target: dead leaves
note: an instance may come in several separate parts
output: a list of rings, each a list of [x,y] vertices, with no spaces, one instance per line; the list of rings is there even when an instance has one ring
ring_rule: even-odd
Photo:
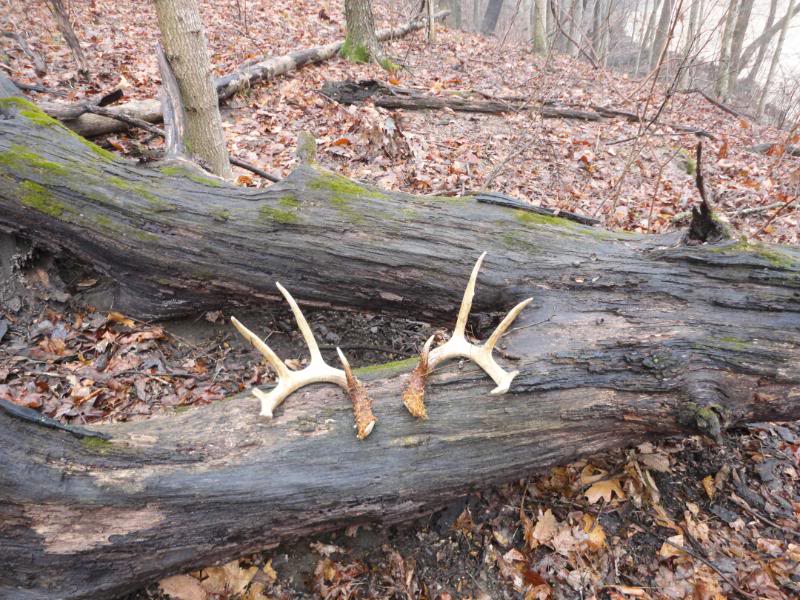
[[[608,473],[591,465],[587,465],[583,470],[581,474],[581,483],[590,487],[583,493],[591,505],[602,499],[607,503],[612,502],[612,498],[625,499],[625,494],[620,485],[620,478],[608,477]]]
[[[20,328],[4,344],[10,353],[1,365],[0,397],[20,405],[40,410],[49,416],[67,422],[76,419],[86,423],[109,417],[123,419],[151,413],[154,409],[222,398],[226,391],[237,391],[238,385],[229,385],[228,390],[222,385],[223,379],[211,383],[212,376],[202,358],[186,360],[182,368],[170,364],[165,355],[175,343],[161,327],[139,323],[118,312],[103,314],[92,312],[64,315],[46,308],[26,332]]]
[[[164,593],[169,595],[175,600],[210,600],[214,598],[227,598],[237,595],[242,595],[242,600],[267,600],[263,593],[264,584],[259,582],[251,583],[259,572],[258,566],[241,567],[239,560],[235,560],[219,567],[210,567],[191,574],[173,576],[160,581],[159,586]],[[275,574],[269,562],[264,568],[265,576],[269,581]]]

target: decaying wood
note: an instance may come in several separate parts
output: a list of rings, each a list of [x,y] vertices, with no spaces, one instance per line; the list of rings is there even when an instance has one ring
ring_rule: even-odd
[[[800,146],[788,144],[786,145],[774,143],[762,143],[747,148],[748,151],[760,154],[767,154],[777,156],[785,154],[786,155],[794,157],[800,157]]]
[[[164,53],[163,47],[159,43],[156,48],[156,52],[161,80],[158,93],[161,106],[164,128],[163,132],[150,126],[144,125],[145,121],[138,122],[138,126],[145,128],[152,132],[158,131],[165,139],[165,158],[170,159],[185,157],[186,153],[184,138],[186,123],[185,107],[181,99],[180,91],[176,77]]]
[[[348,80],[340,82],[326,82],[321,91],[327,97],[344,104],[355,104],[368,100],[377,106],[389,109],[424,110],[429,109],[450,109],[455,111],[497,114],[527,110],[534,110],[544,118],[575,119],[589,121],[598,121],[615,118],[623,118],[629,121],[638,122],[645,120],[642,116],[631,112],[592,104],[589,110],[554,105],[553,101],[534,102],[530,99],[505,99],[501,98],[480,100],[473,98],[476,92],[463,92],[463,96],[454,95],[452,91],[446,96],[433,96],[424,91],[390,85],[374,80],[362,80],[357,82]],[[701,129],[676,123],[660,123],[678,131],[714,139],[713,135]]]
[[[748,243],[732,239],[689,246],[679,233],[655,236],[615,233],[466,198],[446,199],[391,193],[353,182],[308,163],[266,190],[238,188],[191,171],[147,169],[91,146],[20,98],[0,99],[0,228],[31,238],[39,247],[75,256],[119,283],[116,309],[151,318],[273,297],[277,277],[304,303],[392,313],[451,324],[468,274],[480,251],[489,251],[473,301],[473,334],[482,339],[502,314],[528,295],[534,298],[499,344],[520,360],[502,366],[520,371],[505,396],[489,396],[493,384],[472,363],[439,365],[426,379],[426,421],[413,418],[402,404],[402,394],[416,360],[355,371],[371,399],[376,426],[365,441],[354,437],[351,403],[339,387],[324,385],[299,391],[268,420],[258,418],[258,404],[248,392],[219,403],[144,422],[99,426],[72,433],[35,413],[0,403],[0,598],[110,598],[165,575],[229,559],[291,537],[370,520],[397,521],[434,509],[452,496],[607,448],[698,430],[716,439],[739,422],[800,418],[800,250]]]
[[[324,61],[336,56],[344,42],[340,41],[325,45],[301,50],[286,55],[275,57],[266,57],[262,60],[248,64],[234,72],[216,79],[215,84],[220,101],[228,99],[240,92],[262,81],[268,81],[306,65]],[[47,102],[40,105],[45,112],[54,118],[64,121],[75,132],[85,137],[93,137],[127,129],[126,124],[118,120],[98,115],[85,114],[75,117],[73,105],[62,103]],[[153,123],[158,122],[162,119],[160,100],[141,100],[128,102],[115,108],[129,116]],[[398,27],[376,31],[379,42],[399,38],[425,27],[425,19],[418,19]],[[435,16],[438,20],[448,16],[449,11],[440,11]]]

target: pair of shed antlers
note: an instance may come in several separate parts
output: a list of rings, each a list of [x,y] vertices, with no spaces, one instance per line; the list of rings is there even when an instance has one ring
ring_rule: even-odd
[[[310,360],[307,366],[301,370],[290,370],[265,342],[235,318],[231,318],[232,324],[264,357],[275,372],[278,383],[268,394],[255,387],[251,391],[261,402],[261,415],[273,418],[273,412],[288,396],[301,387],[316,383],[333,383],[345,389],[351,398],[355,415],[355,424],[358,439],[364,439],[370,434],[377,420],[372,412],[372,403],[364,387],[353,374],[349,364],[341,349],[337,347],[337,352],[344,370],[332,367],[325,363],[310,327],[296,302],[291,295],[279,282],[275,284],[290,306],[310,353]],[[507,392],[518,371],[507,372],[499,366],[492,355],[496,343],[532,298],[524,300],[515,306],[502,321],[484,344],[479,347],[467,341],[465,331],[473,300],[477,275],[486,254],[484,251],[478,259],[472,271],[462,302],[453,334],[445,344],[430,350],[435,336],[431,336],[424,345],[419,362],[411,374],[408,385],[403,395],[403,403],[412,415],[419,418],[428,418],[424,404],[425,386],[429,374],[434,367],[452,358],[466,358],[476,363],[494,380],[496,387],[489,393],[497,395]]]

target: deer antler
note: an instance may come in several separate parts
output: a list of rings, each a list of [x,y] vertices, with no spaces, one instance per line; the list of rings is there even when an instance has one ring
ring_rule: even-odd
[[[369,435],[376,421],[371,411],[371,402],[362,384],[353,376],[346,358],[339,348],[336,348],[345,370],[334,368],[325,363],[310,327],[299,307],[291,295],[281,284],[276,282],[276,286],[289,304],[309,351],[310,357],[309,363],[304,369],[295,371],[288,368],[266,343],[233,316],[231,322],[243,337],[263,355],[276,374],[277,384],[268,394],[257,388],[252,388],[253,395],[261,401],[261,416],[272,418],[274,410],[290,395],[299,388],[316,383],[333,383],[348,391],[354,406],[358,438],[363,439]]]
[[[425,385],[429,372],[437,365],[451,358],[465,358],[477,363],[494,381],[496,386],[490,393],[495,396],[507,392],[518,371],[507,372],[499,366],[492,355],[495,345],[525,306],[532,302],[532,297],[524,300],[515,306],[501,322],[485,343],[480,347],[467,341],[465,331],[474,295],[476,279],[486,252],[479,257],[473,269],[465,291],[452,337],[443,345],[431,350],[432,336],[425,344],[418,364],[412,373],[408,386],[403,395],[403,402],[412,415],[422,418],[427,418],[424,402]]]

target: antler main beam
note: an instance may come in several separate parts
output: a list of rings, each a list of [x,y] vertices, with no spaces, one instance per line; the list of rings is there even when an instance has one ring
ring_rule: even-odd
[[[343,353],[336,348],[345,370],[332,368],[324,361],[312,331],[301,310],[291,295],[280,283],[276,282],[276,286],[289,304],[308,349],[310,357],[308,365],[301,370],[295,371],[288,368],[285,364],[264,341],[235,318],[231,316],[231,322],[243,337],[262,354],[276,374],[277,384],[272,390],[266,393],[256,387],[252,388],[252,394],[261,401],[261,416],[273,418],[275,409],[291,394],[302,387],[317,383],[333,383],[346,390],[352,401],[356,417],[357,438],[364,439],[369,435],[377,421],[371,410],[371,402],[363,385],[355,378]]]
[[[470,343],[466,338],[465,331],[473,300],[477,276],[486,254],[484,251],[479,257],[473,269],[466,288],[453,333],[450,339],[443,345],[431,350],[432,336],[426,343],[421,354],[419,363],[412,373],[408,386],[403,396],[404,403],[411,414],[421,418],[427,417],[424,401],[424,389],[429,372],[439,364],[453,358],[465,358],[477,364],[492,378],[496,386],[490,393],[495,396],[507,392],[518,371],[505,371],[495,360],[492,354],[493,350],[500,338],[520,313],[534,298],[527,298],[515,306],[506,316],[484,344],[480,346]]]

